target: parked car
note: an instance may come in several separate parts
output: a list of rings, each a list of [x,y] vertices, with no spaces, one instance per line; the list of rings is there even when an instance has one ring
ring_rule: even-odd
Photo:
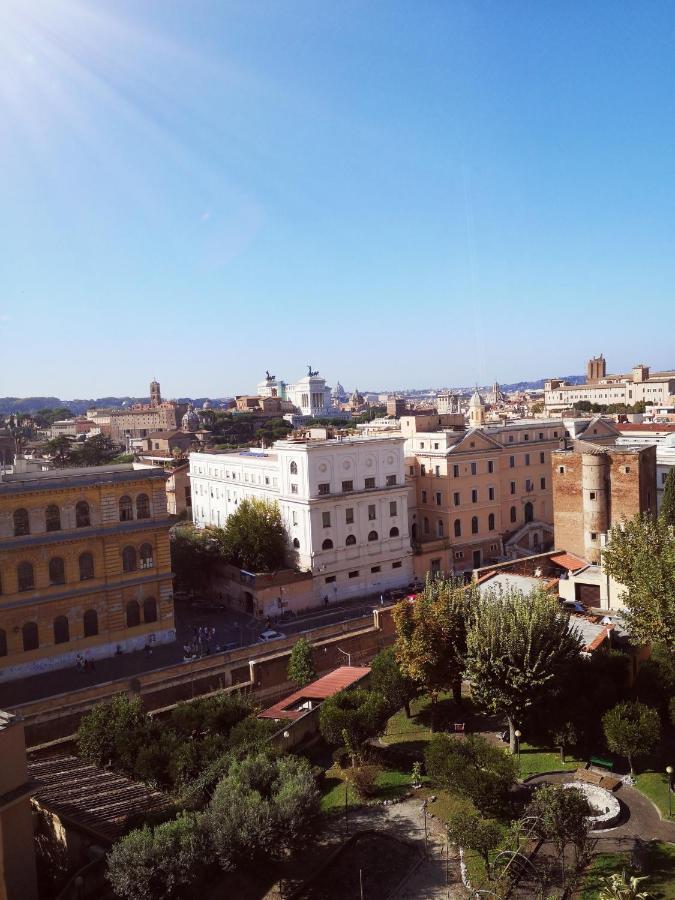
[[[285,637],[283,633],[273,630],[269,629],[262,632],[258,637],[258,641],[266,643],[271,641]]]
[[[581,613],[582,614],[586,613],[587,611],[586,607],[577,600],[562,600],[562,605],[563,609],[569,612]]]

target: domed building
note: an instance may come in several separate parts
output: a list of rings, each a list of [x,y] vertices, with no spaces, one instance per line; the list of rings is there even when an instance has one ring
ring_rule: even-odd
[[[485,408],[481,397],[477,389],[472,396],[469,403],[469,423],[470,427],[479,427],[485,423]]]
[[[207,410],[211,409],[212,405],[210,400],[206,399],[202,405],[202,410]]]
[[[187,410],[183,416],[181,422],[181,430],[185,432],[196,432],[200,427],[201,423],[198,414],[194,411],[194,406],[190,403]]]

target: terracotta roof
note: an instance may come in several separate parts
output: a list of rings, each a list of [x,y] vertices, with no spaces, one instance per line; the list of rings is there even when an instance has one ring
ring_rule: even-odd
[[[584,560],[571,554],[564,552],[563,552],[550,556],[550,560],[560,566],[568,570],[573,571],[586,567],[589,564]]]
[[[648,433],[669,432],[675,432],[675,423],[620,423],[615,426],[620,432],[644,432]]]
[[[357,683],[366,677],[370,672],[370,667],[342,666],[295,692],[259,714],[260,718],[284,719],[293,720],[299,718],[307,712],[307,708],[296,708],[305,700],[315,700],[322,701]]]
[[[136,814],[154,812],[170,807],[170,798],[158,791],[152,790],[126,777],[88,764],[77,756],[59,756],[28,761],[30,779],[35,782],[34,797],[42,807],[56,814],[66,822],[94,834],[99,839],[112,843],[126,832],[128,819]]]

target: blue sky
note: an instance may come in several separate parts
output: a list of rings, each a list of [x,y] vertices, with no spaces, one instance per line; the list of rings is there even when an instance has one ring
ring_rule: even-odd
[[[656,368],[675,367],[675,9],[671,3],[487,2],[260,0],[4,0],[0,47],[0,395],[55,394],[62,397],[142,394],[156,374],[166,395],[222,395],[251,391],[266,369],[292,381],[311,364],[332,382],[372,389],[510,381],[583,371],[586,356],[604,351],[612,372],[644,360]]]

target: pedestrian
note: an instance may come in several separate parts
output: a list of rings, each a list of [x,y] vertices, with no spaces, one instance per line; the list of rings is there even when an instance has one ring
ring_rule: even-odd
[[[327,607],[329,602],[328,595],[325,595],[324,598],[324,606]]]
[[[213,627],[212,625],[210,634],[212,642],[213,641],[215,641],[216,635],[216,629],[214,625]]]
[[[382,593],[380,596],[380,605],[383,606],[384,604],[384,597]]]
[[[76,670],[81,672],[82,670],[83,672],[83,659],[80,653],[79,652],[76,656]]]

